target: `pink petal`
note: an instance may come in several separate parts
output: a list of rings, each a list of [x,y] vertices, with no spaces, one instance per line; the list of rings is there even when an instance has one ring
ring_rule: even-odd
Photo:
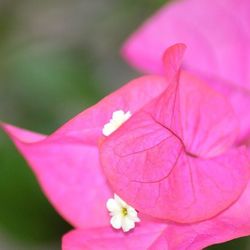
[[[250,185],[249,183],[246,189],[240,199],[228,209],[214,218],[203,222],[194,224],[186,225],[182,225],[178,224],[169,226],[166,231],[165,236],[168,243],[169,249],[178,250],[186,249],[187,250],[195,250],[202,249],[210,245],[211,245],[231,240],[239,237],[248,236],[250,233],[250,218],[249,214],[250,204]]]
[[[236,86],[233,85],[228,82],[223,81],[219,79],[208,78],[206,80],[209,84],[211,86],[216,90],[224,95],[230,102],[233,108],[240,126],[239,134],[237,140],[237,144],[240,144],[245,145],[250,138],[250,118],[249,114],[250,100],[250,92],[245,90],[240,87]]]
[[[25,131],[9,125],[3,125],[5,130],[10,136],[17,147],[24,156],[33,170],[43,190],[50,201],[61,215],[74,226],[81,227],[87,227],[104,225],[108,225],[109,216],[105,208],[106,201],[113,195],[110,190],[102,173],[99,165],[98,156],[98,148],[87,144],[83,139],[78,139],[64,135],[56,138],[52,136],[35,142],[29,142],[31,132],[27,132],[29,137],[24,137]]]
[[[162,224],[156,224],[150,223],[148,224],[142,224],[138,226],[132,231],[128,233],[124,233],[120,231],[113,230],[109,227],[103,228],[99,228],[87,230],[75,230],[67,234],[63,237],[62,250],[81,250],[85,249],[94,250],[112,250],[110,249],[118,250],[157,249],[166,249],[166,242],[160,238],[166,226]]]
[[[180,79],[180,112],[182,128],[182,138],[188,152],[204,157],[211,157],[220,154],[233,145],[238,134],[239,126],[239,122],[233,111],[232,107],[226,98],[211,88],[198,78],[186,72],[182,72]]]
[[[167,219],[179,222],[193,222],[210,218],[225,209],[238,199],[245,188],[249,177],[249,161],[246,150],[242,148],[228,151],[234,141],[237,130],[236,121],[231,108],[224,97],[215,92],[198,79],[186,73],[181,73],[180,82],[171,84],[166,91],[141,110],[134,114],[128,122],[104,141],[101,148],[101,161],[105,172],[113,188],[121,197],[140,211],[155,217]],[[177,84],[177,89],[173,87]]]
[[[71,120],[48,137],[37,134],[5,124],[0,125],[9,135],[19,150],[24,156],[32,168],[40,183],[43,190],[51,202],[60,214],[73,225],[77,227],[88,227],[103,226],[109,224],[109,216],[105,206],[107,199],[114,196],[107,184],[99,164],[99,155],[97,146],[102,135],[102,129],[105,123],[109,122],[113,112],[119,109],[134,112],[154,97],[158,95],[166,88],[167,84],[165,78],[154,76],[140,78],[131,82],[104,99],[96,105],[80,114]]]
[[[136,67],[144,71],[156,73],[161,73],[162,69],[161,58],[166,48],[172,44],[179,42],[185,43],[188,48],[184,64],[186,68],[211,76],[216,76],[228,81],[232,81],[236,85],[243,86],[250,89],[250,45],[250,34],[249,27],[250,17],[249,13],[250,3],[248,0],[223,0],[219,1],[203,0],[187,0],[185,1],[177,1],[164,7],[152,17],[137,31],[131,36],[124,46],[123,51],[123,55]]]

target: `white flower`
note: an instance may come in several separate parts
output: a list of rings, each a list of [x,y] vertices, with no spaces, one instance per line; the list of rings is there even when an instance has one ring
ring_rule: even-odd
[[[116,130],[126,121],[131,117],[131,115],[130,111],[126,112],[126,114],[123,110],[119,110],[114,112],[113,111],[112,118],[107,124],[105,124],[102,131],[105,136],[109,136],[111,134]]]
[[[135,223],[140,221],[140,220],[137,215],[137,211],[132,207],[130,206],[118,196],[119,195],[114,194],[114,199],[112,199],[112,198],[107,201],[106,206],[108,210],[110,213],[111,218],[110,222],[113,228],[117,229],[121,229],[125,232],[127,232],[135,227]]]

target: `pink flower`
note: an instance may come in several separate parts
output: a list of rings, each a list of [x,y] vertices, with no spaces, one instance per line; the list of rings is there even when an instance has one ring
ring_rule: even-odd
[[[250,119],[248,107],[250,106],[250,32],[249,28],[250,16],[249,12],[250,4],[249,0],[236,1],[238,0],[222,0],[218,1],[204,0],[184,0],[174,2],[164,7],[152,17],[130,37],[123,47],[123,54],[133,66],[143,71],[151,73],[163,73],[163,68],[161,62],[162,55],[167,47],[175,43],[183,42],[189,47],[184,62],[184,67],[190,71],[198,74],[215,88],[225,94],[230,100],[240,120],[241,132],[237,142],[249,143],[250,139]]]
[[[168,49],[164,56],[165,76],[145,76],[132,81],[120,89],[105,98],[94,106],[81,113],[49,136],[38,134],[6,124],[1,124],[30,165],[49,200],[63,217],[77,229],[63,237],[63,250],[94,249],[168,249],[174,250],[189,249],[200,249],[209,245],[248,235],[250,231],[250,220],[248,213],[250,208],[249,161],[247,148],[233,146],[237,135],[237,119],[230,105],[224,97],[206,85],[203,81],[184,71],[179,72],[185,45],[179,44]],[[109,211],[114,218],[116,216],[114,208],[119,202],[119,212],[134,218],[131,228],[136,227],[127,233],[111,228]],[[113,227],[126,229],[128,225],[117,216],[113,222]],[[124,201],[110,199],[117,193]]]

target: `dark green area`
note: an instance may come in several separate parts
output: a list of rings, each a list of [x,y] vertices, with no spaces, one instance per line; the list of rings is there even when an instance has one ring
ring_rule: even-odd
[[[249,243],[247,239],[248,238],[241,238],[239,239],[238,239],[222,244],[215,245],[207,248],[205,249],[210,250],[237,250],[235,249],[244,250],[248,250],[249,248]]]

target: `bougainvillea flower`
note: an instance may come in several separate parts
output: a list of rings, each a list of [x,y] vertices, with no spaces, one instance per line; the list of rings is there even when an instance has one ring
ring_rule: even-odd
[[[230,104],[224,97],[209,87],[201,80],[189,73],[179,70],[185,46],[178,44],[168,49],[164,56],[165,76],[145,76],[132,81],[102,100],[94,106],[81,113],[49,136],[42,135],[2,123],[1,127],[6,131],[32,168],[43,190],[55,208],[76,230],[66,235],[63,240],[63,250],[94,249],[200,249],[209,245],[250,234],[250,224],[245,212],[250,209],[249,190],[249,154],[245,147],[235,147],[233,142],[237,139],[238,123]],[[122,213],[130,218],[129,225],[122,221],[117,222]],[[134,229],[127,232],[128,226]],[[125,229],[121,231],[111,227]]]
[[[178,222],[195,222],[209,218],[220,212],[234,202],[235,198],[240,194],[248,179],[242,180],[242,171],[248,172],[249,167],[244,161],[248,163],[243,156],[243,161],[232,163],[239,160],[238,156],[242,155],[241,149],[228,150],[235,139],[235,135],[237,122],[230,106],[224,97],[210,89],[207,85],[187,73],[183,72],[178,82],[178,74],[174,77],[167,89],[157,98],[137,112],[118,130],[103,141],[101,147],[101,161],[106,175],[114,190],[122,197],[140,211],[157,218],[166,219]],[[165,63],[167,71],[173,66],[173,59],[170,66]],[[243,183],[237,183],[235,179],[243,181]]]
[[[250,103],[250,35],[249,27],[250,17],[249,11],[250,5],[250,1],[246,0],[239,1],[235,0],[223,0],[219,1],[201,0],[184,0],[180,1],[175,1],[165,6],[152,17],[130,37],[123,47],[123,55],[132,65],[141,70],[151,73],[162,73],[163,69],[161,61],[165,48],[176,42],[184,42],[188,47],[187,55],[184,60],[184,68],[196,73],[203,77],[208,83],[223,92],[231,101],[240,121],[241,131],[240,130],[239,142],[247,142],[250,138],[250,118],[248,110]]]

